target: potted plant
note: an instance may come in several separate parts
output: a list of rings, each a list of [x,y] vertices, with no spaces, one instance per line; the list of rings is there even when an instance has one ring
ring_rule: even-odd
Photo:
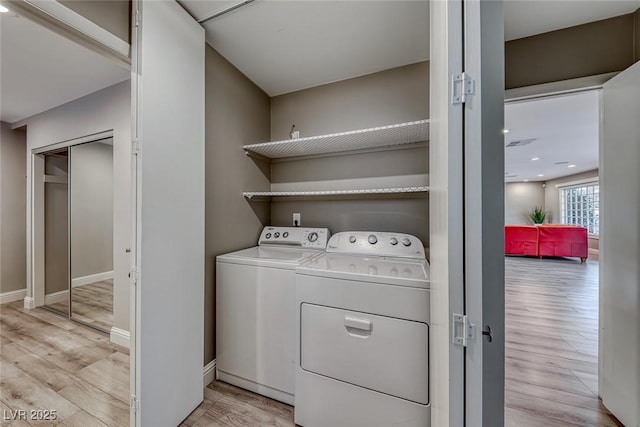
[[[535,206],[529,211],[528,216],[534,225],[540,225],[544,223],[547,213],[547,212],[543,210],[541,206]]]

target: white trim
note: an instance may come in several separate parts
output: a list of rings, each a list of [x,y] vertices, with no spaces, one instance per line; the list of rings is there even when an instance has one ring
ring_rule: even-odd
[[[127,348],[130,348],[130,332],[116,327],[111,327],[110,334],[110,340],[112,343],[120,345]]]
[[[1,293],[0,294],[0,304],[3,304],[20,300],[25,298],[26,296],[26,288],[22,289]]]
[[[555,186],[556,188],[560,188],[564,189],[565,188],[581,186],[585,184],[599,183],[599,176],[594,176],[596,177],[587,178],[568,182],[557,184]]]
[[[204,366],[203,377],[203,383],[204,387],[206,387],[215,380],[216,374],[215,367],[216,369],[216,359],[214,359],[206,365]]]
[[[68,301],[69,290],[63,290],[63,291],[59,291],[54,293],[48,294],[45,295],[45,305],[50,305],[55,304],[61,302]]]
[[[36,307],[35,304],[34,298],[29,296],[26,296],[24,299],[24,308],[27,309],[33,309]]]
[[[126,42],[98,25],[55,0],[23,0],[28,4],[38,9],[57,20],[62,22],[103,45],[126,57],[129,56],[130,45]]]
[[[607,73],[577,78],[561,81],[540,84],[517,88],[514,88],[505,90],[505,104],[508,103],[518,102],[569,94],[580,92],[595,90],[601,90],[604,83],[619,73],[617,72]]]
[[[114,275],[113,271],[105,271],[107,272],[98,273],[90,275],[80,277],[72,279],[72,288],[83,286],[99,282],[106,280],[113,279]]]
[[[35,148],[32,151],[33,154],[41,154],[60,149],[91,142],[96,142],[100,141],[104,139],[113,138],[113,129],[108,130],[81,137],[75,138],[44,146]],[[28,118],[23,121],[25,125],[29,118]]]

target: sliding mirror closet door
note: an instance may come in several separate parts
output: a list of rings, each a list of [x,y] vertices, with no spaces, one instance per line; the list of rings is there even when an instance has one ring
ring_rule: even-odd
[[[113,139],[110,138],[70,147],[69,152],[70,235],[71,307],[71,318],[109,333],[113,323]]]
[[[69,269],[68,208],[69,204],[68,189],[68,149],[43,154],[44,164],[44,274],[45,306],[66,316],[70,314],[69,299]]]

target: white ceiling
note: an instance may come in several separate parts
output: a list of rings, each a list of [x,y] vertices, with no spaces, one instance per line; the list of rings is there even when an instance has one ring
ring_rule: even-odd
[[[505,40],[511,40],[596,21],[632,12],[640,8],[640,0],[515,0],[506,0],[504,4],[505,22]]]
[[[543,98],[526,101],[507,103],[505,107],[505,128],[511,130],[505,136],[505,146],[513,141],[535,138],[533,142],[527,145],[505,149],[505,182],[538,181],[547,181],[551,179],[591,170],[598,168],[599,114],[599,95],[597,91],[589,91],[574,94]],[[558,166],[557,162],[568,162]],[[573,169],[567,166],[574,164]]]
[[[0,75],[0,120],[13,123],[130,78],[130,72],[115,65],[101,56],[26,19],[11,13],[0,13]]]
[[[346,1],[294,1],[260,0],[205,23],[207,42],[272,97],[273,96],[426,60],[429,55],[428,0]],[[202,19],[236,2],[185,0],[180,2],[198,19]]]

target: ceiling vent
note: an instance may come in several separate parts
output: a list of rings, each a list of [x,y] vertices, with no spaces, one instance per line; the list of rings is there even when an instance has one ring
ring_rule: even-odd
[[[513,141],[509,142],[506,146],[507,148],[512,147],[518,147],[527,145],[535,141],[535,138],[529,138],[531,139],[526,139]]]
[[[562,161],[560,162],[556,162],[553,164],[558,165],[564,165],[570,163],[566,161]]]

